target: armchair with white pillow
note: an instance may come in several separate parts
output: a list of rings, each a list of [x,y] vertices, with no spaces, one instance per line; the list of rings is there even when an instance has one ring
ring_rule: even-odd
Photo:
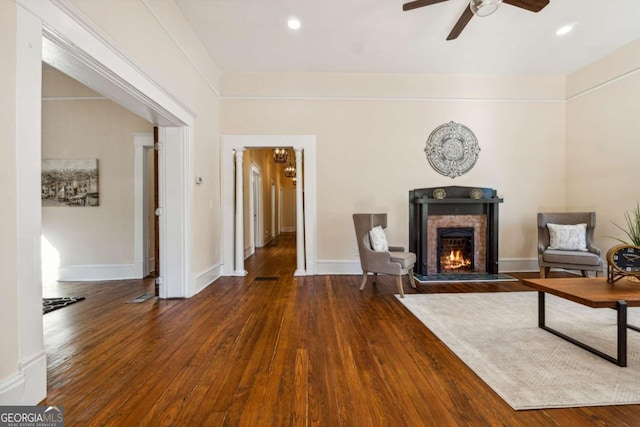
[[[410,252],[405,252],[403,247],[388,246],[384,230],[387,226],[387,214],[365,214],[353,214],[353,218],[363,276],[360,290],[364,289],[369,273],[374,273],[374,278],[378,273],[397,276],[396,283],[400,296],[404,297],[402,281],[402,275],[408,274],[411,287],[416,288],[413,271],[416,260],[416,255]]]
[[[537,219],[538,233],[538,261],[541,277],[546,279],[551,268],[558,268],[581,271],[583,277],[588,277],[587,271],[594,271],[596,276],[603,271],[603,261],[601,257],[601,250],[593,245],[596,216],[595,212],[579,212],[575,213],[538,213]]]

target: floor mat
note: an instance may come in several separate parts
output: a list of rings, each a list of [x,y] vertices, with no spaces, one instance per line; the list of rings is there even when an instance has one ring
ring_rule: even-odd
[[[50,312],[67,306],[77,302],[85,299],[85,297],[62,297],[58,298],[43,298],[43,315]]]

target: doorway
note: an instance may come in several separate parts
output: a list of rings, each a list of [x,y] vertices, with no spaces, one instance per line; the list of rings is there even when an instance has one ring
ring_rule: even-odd
[[[160,226],[161,242],[161,275],[165,284],[161,289],[161,298],[190,297],[193,291],[189,288],[191,239],[190,228],[191,209],[190,180],[192,175],[190,147],[193,139],[194,114],[132,62],[126,53],[100,36],[100,30],[81,18],[70,5],[63,5],[50,1],[24,2],[17,0],[16,29],[16,67],[15,71],[16,129],[16,166],[18,199],[16,205],[18,243],[16,253],[18,260],[16,272],[21,281],[16,299],[19,303],[14,351],[20,367],[20,373],[13,383],[15,387],[5,389],[2,397],[9,400],[35,404],[46,396],[46,356],[43,349],[42,306],[40,233],[41,227],[41,147],[41,78],[43,61],[47,63],[158,126],[161,145],[159,160],[159,197],[162,208]],[[172,235],[172,245],[162,245],[168,235]]]
[[[246,149],[256,148],[293,147],[296,152],[304,155],[304,165],[296,190],[296,211],[296,224],[297,232],[296,252],[298,257],[295,276],[316,275],[317,239],[316,196],[316,137],[312,135],[223,135],[221,156],[222,178],[223,267],[222,274],[226,276],[245,276],[243,250],[244,234],[242,218],[244,216],[243,197],[236,197],[236,177],[242,178],[242,158]],[[239,204],[240,214],[235,215]],[[304,209],[302,191],[304,187]],[[239,171],[235,169],[239,164]]]
[[[192,130],[194,119],[189,111],[167,99],[163,89],[156,85],[149,86],[147,77],[130,64],[121,64],[122,57],[114,54],[108,47],[96,48],[96,52],[78,52],[77,45],[101,44],[89,33],[70,34],[68,39],[62,37],[66,29],[62,28],[54,33],[47,28],[43,28],[41,36],[42,47],[41,60],[107,97],[157,126],[158,152],[158,175],[159,227],[159,256],[160,268],[158,280],[160,298],[188,297],[195,293],[189,286],[190,235],[189,231],[190,205],[189,187],[191,174],[190,146],[193,135]],[[136,268],[142,271],[142,254],[136,260]],[[169,235],[174,237],[172,245],[164,245]],[[81,40],[73,44],[74,37]],[[119,70],[117,75],[113,69]]]
[[[262,207],[262,179],[260,169],[256,164],[252,164],[251,179],[251,201],[249,209],[249,214],[252,219],[251,235],[254,248],[259,248],[263,246],[263,229],[262,224],[263,220]]]
[[[158,277],[160,272],[159,263],[159,217],[155,215],[158,204],[158,153],[155,147],[157,143],[157,127],[154,127],[154,133],[134,133],[134,140],[134,256],[137,278],[152,277]],[[156,285],[156,295],[159,296],[159,286]]]

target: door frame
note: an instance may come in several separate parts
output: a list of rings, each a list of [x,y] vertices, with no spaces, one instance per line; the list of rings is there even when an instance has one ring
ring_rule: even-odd
[[[235,164],[234,155],[235,151],[252,148],[266,148],[289,147],[302,150],[304,154],[303,182],[304,190],[304,209],[300,209],[304,215],[304,244],[305,270],[301,271],[296,270],[296,275],[315,275],[317,259],[317,205],[316,176],[317,172],[316,163],[316,135],[222,135],[221,165],[222,169],[222,216],[223,232],[222,236],[223,270],[222,275],[227,276],[234,276],[235,226]]]
[[[279,233],[280,230],[276,231],[276,181],[273,179],[271,179],[270,188],[271,207],[270,205],[271,213],[271,223],[270,240],[274,240]]]
[[[264,245],[263,238],[262,185],[262,176],[260,167],[256,164],[252,162],[251,169],[251,196],[249,202],[249,214],[252,219],[250,222],[250,238],[253,248],[252,252]]]
[[[153,133],[137,133],[133,133],[134,141],[134,255],[135,273],[137,278],[142,278],[148,276],[149,266],[148,241],[151,237],[148,232],[149,228],[148,221],[148,194],[147,175],[148,167],[146,159],[147,150],[154,149]]]
[[[16,146],[17,194],[21,194],[16,203],[17,229],[17,299],[19,303],[17,319],[19,370],[11,381],[0,385],[0,400],[35,404],[46,397],[46,356],[43,349],[41,255],[40,240],[42,219],[40,198],[42,65],[44,61],[149,121],[160,126],[160,140],[159,191],[164,212],[161,221],[161,273],[166,285],[161,287],[161,298],[190,297],[189,278],[191,239],[190,227],[192,190],[189,183],[195,114],[134,63],[128,55],[113,43],[71,3],[54,0],[16,0]],[[172,245],[162,245],[170,240]]]

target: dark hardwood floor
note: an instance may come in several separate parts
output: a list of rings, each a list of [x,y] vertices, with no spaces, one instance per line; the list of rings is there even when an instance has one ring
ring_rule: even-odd
[[[48,358],[48,398],[41,404],[64,405],[67,426],[94,425],[125,426],[143,425],[200,426],[485,426],[640,426],[640,405],[514,411],[395,299],[394,278],[379,277],[377,285],[368,284],[364,292],[359,291],[360,276],[332,276],[292,277],[295,266],[295,236],[285,234],[247,260],[248,277],[223,277],[189,300],[151,300],[137,304],[126,304],[129,300],[154,289],[150,279],[89,283],[59,283],[44,290],[44,296],[85,296],[86,300],[43,316],[45,347]],[[514,282],[486,284],[419,285],[417,292],[477,292],[522,290],[527,288]],[[405,293],[414,293],[405,280]],[[517,274],[518,278],[538,276],[534,274]]]

